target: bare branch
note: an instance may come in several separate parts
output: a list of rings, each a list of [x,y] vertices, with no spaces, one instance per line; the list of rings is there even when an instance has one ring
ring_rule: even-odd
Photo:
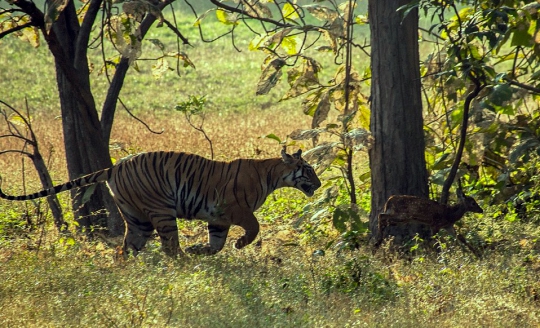
[[[0,151],[0,155],[6,154],[9,153],[18,153],[29,157],[30,158],[32,157],[32,153],[26,152],[26,151],[10,149],[8,150],[6,150]]]
[[[164,130],[163,128],[161,131],[155,131],[150,128],[149,125],[139,118],[133,114],[120,98],[118,98],[118,100],[122,105],[128,114],[133,118],[145,126],[148,131],[155,134],[161,134],[165,131]]]
[[[163,17],[163,21],[167,26],[168,27],[181,39],[184,45],[191,45],[186,37],[183,36],[176,26],[172,24],[167,20],[164,18]]]
[[[32,127],[29,112],[29,107],[26,101],[26,115],[22,115],[18,110],[1,100],[0,103],[7,107],[17,115],[19,119],[23,122],[31,138],[24,137],[20,131],[16,128],[14,123],[8,119],[8,115],[5,109],[1,109],[0,112],[9,128],[11,135],[6,135],[0,136],[0,138],[7,137],[12,137],[20,139],[24,141],[24,144],[20,150],[12,149],[0,150],[0,155],[11,153],[21,154],[31,159],[38,174],[44,188],[52,187],[52,180],[48,171],[47,167],[39,150],[37,139]],[[55,225],[59,231],[66,231],[68,227],[67,223],[64,221],[60,205],[56,196],[52,195],[46,198],[52,212]],[[25,150],[31,145],[32,151],[30,152]],[[25,170],[23,160],[23,180]],[[23,181],[23,185],[25,185],[24,180]]]

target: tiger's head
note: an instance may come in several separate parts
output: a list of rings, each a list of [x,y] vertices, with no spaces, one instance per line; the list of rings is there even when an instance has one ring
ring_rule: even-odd
[[[300,149],[291,155],[286,153],[285,147],[281,152],[284,163],[291,168],[290,172],[284,179],[287,184],[303,192],[306,196],[311,197],[318,188],[321,187],[321,182],[317,176],[313,167],[306,162],[301,156],[302,150]]]

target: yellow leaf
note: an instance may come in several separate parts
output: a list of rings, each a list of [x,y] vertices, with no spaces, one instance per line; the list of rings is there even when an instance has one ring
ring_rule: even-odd
[[[227,25],[237,25],[239,24],[237,15],[232,13],[227,12],[221,9],[217,9],[219,10],[216,10],[216,16],[219,21]]]
[[[297,36],[287,36],[282,39],[281,46],[289,55],[294,55],[298,53],[298,45],[299,45]]]
[[[299,17],[298,13],[293,5],[289,3],[287,3],[283,6],[282,11],[283,17],[284,17],[291,20],[298,19]]]
[[[9,118],[9,122],[15,125],[22,126],[26,126],[26,124],[24,118],[18,115],[14,115]]]
[[[22,30],[22,34],[19,39],[21,39],[28,42],[32,47],[37,48],[40,46],[40,38],[39,31],[36,27],[32,27],[30,28],[26,28]]]
[[[194,22],[193,26],[199,26],[204,18],[211,12],[217,9],[213,8],[208,10],[198,17],[196,21]]]

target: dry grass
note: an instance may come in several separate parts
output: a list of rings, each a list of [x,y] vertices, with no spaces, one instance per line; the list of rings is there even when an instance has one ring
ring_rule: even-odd
[[[212,142],[216,160],[230,160],[236,158],[255,158],[278,157],[281,149],[276,141],[262,137],[272,132],[284,139],[293,130],[308,126],[309,119],[299,111],[294,111],[277,108],[264,110],[252,109],[249,114],[234,112],[211,112],[206,115],[204,127]],[[182,113],[171,110],[166,112],[142,113],[137,116],[155,131],[164,131],[160,134],[152,133],[141,124],[131,118],[125,113],[120,113],[116,118],[111,139],[111,156],[118,159],[137,152],[164,150],[191,152],[210,158],[210,147],[203,135],[189,126]],[[33,116],[33,123],[44,157],[51,157],[50,170],[56,183],[67,179],[67,174],[63,144],[61,121],[48,114],[38,114]],[[16,187],[21,185],[21,162],[24,158],[17,154],[7,154],[0,157],[4,187],[8,190],[20,192]],[[26,171],[28,188],[40,188],[37,180],[31,169]],[[21,142],[3,139],[2,149],[21,149]],[[0,133],[7,133],[6,126],[0,126]],[[26,168],[31,168],[31,162],[26,158]],[[297,146],[306,149],[304,145]]]

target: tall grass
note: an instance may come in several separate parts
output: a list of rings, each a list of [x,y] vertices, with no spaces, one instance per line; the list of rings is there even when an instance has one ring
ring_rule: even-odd
[[[454,242],[443,238],[441,252],[419,249],[405,255],[383,249],[373,255],[366,240],[358,240],[358,250],[343,250],[338,247],[336,232],[328,225],[317,225],[307,220],[300,226],[293,224],[309,201],[299,191],[276,192],[258,213],[262,226],[258,242],[241,250],[232,249],[232,242],[242,231],[234,227],[224,250],[213,257],[193,257],[176,260],[167,259],[159,250],[159,241],[153,239],[139,257],[123,261],[117,259],[114,246],[121,243],[120,239],[88,240],[84,234],[59,235],[53,228],[43,203],[37,212],[33,203],[0,202],[0,326],[5,327],[148,327],[352,327],[357,326],[380,327],[537,327],[540,320],[540,229],[535,222],[507,221],[500,214],[501,210],[484,204],[485,216],[466,217],[460,229],[484,254],[480,260]],[[209,102],[205,125],[214,144],[217,159],[276,156],[280,150],[277,142],[259,137],[272,132],[283,138],[294,129],[309,127],[309,120],[300,113],[297,102],[278,102],[280,89],[265,97],[253,96],[262,55],[246,51],[239,53],[232,50],[227,40],[202,45],[194,34],[188,36],[194,47],[185,49],[198,68],[183,70],[180,78],[170,72],[158,80],[152,77],[150,63],[140,66],[141,72],[130,72],[121,96],[131,109],[154,130],[165,130],[162,134],[152,134],[120,109],[116,119],[112,138],[114,158],[128,153],[161,149],[187,151],[209,156],[209,149],[203,137],[188,126],[181,114],[173,110],[175,104],[191,95],[207,95]],[[34,49],[16,40],[2,40],[0,44],[0,98],[18,108],[24,108],[24,96],[28,99],[32,118],[44,155],[51,157],[51,171],[56,182],[66,180],[61,128],[52,61],[45,48]],[[0,155],[0,173],[3,178],[2,188],[10,194],[40,190],[39,181],[28,164],[19,155]],[[205,226],[179,220],[182,248],[206,239]],[[95,70],[93,84],[98,103],[103,100],[107,80]],[[18,143],[1,139],[0,148],[21,147]],[[4,134],[6,127],[0,125],[0,134]],[[159,34],[150,37],[170,38]],[[359,166],[368,161],[362,157]],[[63,194],[63,204],[69,203]]]

